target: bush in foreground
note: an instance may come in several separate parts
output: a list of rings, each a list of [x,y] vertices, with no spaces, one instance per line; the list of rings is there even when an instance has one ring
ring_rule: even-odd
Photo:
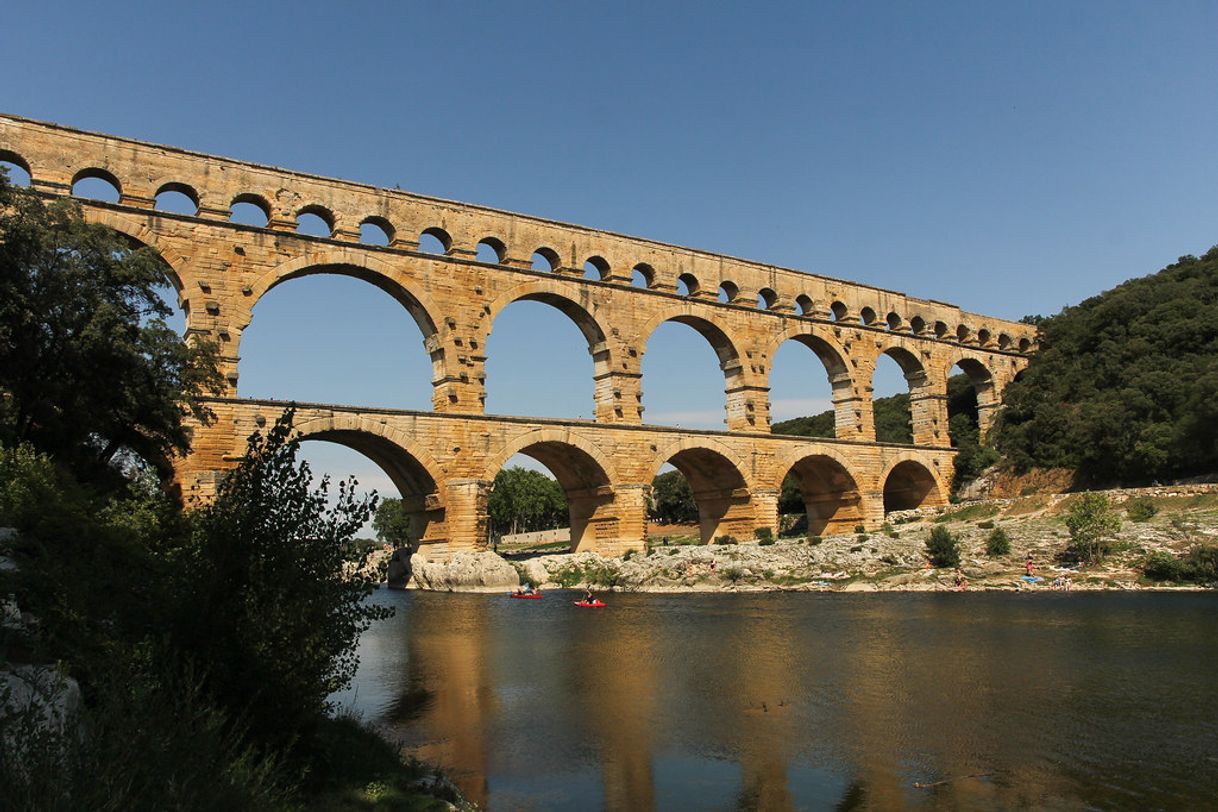
[[[355,651],[360,633],[374,620],[389,615],[389,610],[364,601],[377,584],[372,575],[346,571],[348,544],[370,516],[376,498],[357,499],[353,481],[339,483],[337,504],[328,506],[328,477],[315,488],[307,465],[296,460],[300,441],[292,439],[290,411],[266,433],[250,436],[244,461],[224,478],[214,502],[198,512],[187,548],[179,552],[186,564],[179,570],[183,615],[177,618],[181,644],[206,666],[209,688],[224,705],[245,715],[254,734],[286,743],[308,729],[309,720],[320,718],[329,708],[326,697],[349,684],[357,664]]]
[[[959,543],[956,536],[943,525],[933,527],[925,546],[926,554],[935,568],[947,568],[959,566],[960,561]]]

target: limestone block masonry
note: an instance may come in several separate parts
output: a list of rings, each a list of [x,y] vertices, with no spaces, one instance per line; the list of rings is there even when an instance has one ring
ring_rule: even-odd
[[[615,554],[643,547],[651,481],[666,461],[686,474],[697,498],[703,537],[751,538],[760,527],[776,531],[779,488],[789,473],[800,483],[813,533],[879,527],[886,511],[945,502],[954,459],[947,434],[946,381],[953,364],[967,371],[977,391],[983,430],[991,422],[1005,385],[1024,368],[1037,340],[1033,327],[961,311],[951,305],[832,278],[538,218],[0,115],[0,159],[28,171],[36,193],[68,197],[81,179],[100,178],[115,187],[117,202],[79,201],[87,219],[110,226],[158,252],[170,266],[189,334],[218,341],[228,390],[211,404],[217,420],[194,428],[194,450],[176,463],[179,481],[189,499],[211,498],[218,478],[238,462],[249,434],[275,420],[286,404],[239,398],[239,343],[260,297],[279,284],[309,274],[344,274],[369,282],[393,296],[416,322],[433,364],[431,413],[322,404],[300,404],[295,422],[302,435],[341,442],[367,455],[390,475],[410,507],[416,538],[432,558],[487,545],[486,497],[497,470],[516,452],[532,455],[552,470],[569,497],[573,548]],[[556,420],[484,414],[485,345],[498,312],[520,299],[543,302],[565,313],[580,328],[594,363],[595,420]],[[642,360],[650,334],[666,320],[688,324],[705,337],[717,354],[725,378],[725,431],[699,431],[646,425],[642,405]],[[797,438],[770,434],[769,368],[777,348],[788,340],[804,345],[823,365],[833,391],[836,438]],[[871,379],[881,354],[895,358],[910,385],[914,443],[905,445],[875,443]],[[185,194],[197,209],[192,216],[157,210],[157,197],[166,192]],[[229,213],[239,203],[254,204],[266,218],[264,227],[233,223]],[[317,215],[330,231],[327,238],[296,233],[299,216]],[[365,228],[377,229],[384,246],[360,242]],[[423,237],[436,238],[444,253],[420,251]],[[544,257],[550,270],[534,270],[534,255]]]

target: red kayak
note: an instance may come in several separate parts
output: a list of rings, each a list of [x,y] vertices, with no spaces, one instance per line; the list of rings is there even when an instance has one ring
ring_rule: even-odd
[[[590,602],[584,600],[572,602],[577,606],[587,608],[602,608],[606,606],[606,604],[598,599]]]
[[[542,599],[542,594],[538,592],[532,593],[509,593],[509,598],[524,599]]]

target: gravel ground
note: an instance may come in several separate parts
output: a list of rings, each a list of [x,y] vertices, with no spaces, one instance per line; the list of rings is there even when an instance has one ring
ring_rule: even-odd
[[[648,553],[617,560],[588,553],[539,555],[513,562],[523,577],[550,589],[559,586],[627,591],[890,591],[956,590],[956,570],[930,568],[923,549],[933,526],[945,526],[960,538],[961,572],[970,589],[1052,589],[1055,577],[1070,577],[1073,589],[1133,589],[1166,588],[1143,580],[1139,566],[1148,553],[1164,550],[1179,554],[1198,544],[1218,545],[1218,487],[1195,489],[1162,488],[1109,492],[1123,525],[1112,543],[1112,552],[1102,563],[1082,568],[1063,556],[1070,539],[1062,518],[1070,503],[1071,495],[1040,495],[892,514],[884,532],[831,536],[822,539],[792,538],[764,546],[755,541],[733,545],[654,544]],[[1132,522],[1124,515],[1123,504],[1133,496],[1150,498],[1160,512],[1147,522]],[[1004,529],[1012,542],[1009,555],[987,557],[985,543],[994,526]],[[1045,579],[1037,585],[1024,582],[1024,558],[1031,554],[1037,574]]]

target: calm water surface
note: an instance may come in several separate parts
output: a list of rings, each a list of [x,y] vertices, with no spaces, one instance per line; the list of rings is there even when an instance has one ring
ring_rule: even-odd
[[[397,615],[365,632],[357,683],[339,701],[387,729],[415,755],[446,767],[469,798],[489,810],[1103,809],[1218,809],[1218,594],[918,594],[610,595],[607,610],[572,607],[573,593],[550,592],[541,601],[381,590],[373,599],[397,607]],[[912,785],[946,781],[928,790]]]

